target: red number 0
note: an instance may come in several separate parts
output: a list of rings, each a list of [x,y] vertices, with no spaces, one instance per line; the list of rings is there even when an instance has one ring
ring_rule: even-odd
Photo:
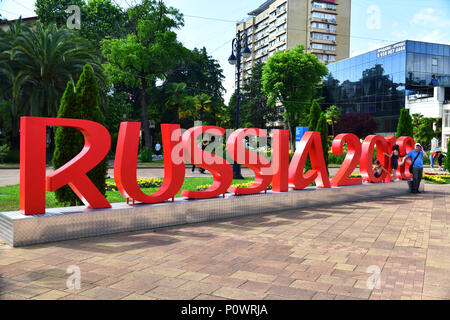
[[[361,145],[360,141],[356,135],[347,133],[339,134],[334,140],[332,146],[332,154],[339,155],[343,154],[343,147],[346,142],[348,149],[347,154],[344,161],[342,165],[336,174],[331,181],[331,185],[336,187],[339,186],[344,186],[357,185],[362,184],[362,178],[348,178],[352,173],[358,164],[360,160],[361,154]]]

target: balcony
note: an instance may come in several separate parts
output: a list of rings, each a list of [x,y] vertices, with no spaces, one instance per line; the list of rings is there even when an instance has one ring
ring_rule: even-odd
[[[324,54],[336,56],[336,52],[332,50],[319,49],[311,48],[309,49],[311,53],[316,54]]]
[[[312,15],[308,17],[311,23],[312,22],[325,23],[335,25],[337,26],[337,22],[336,20],[334,21],[330,19],[326,19],[322,18],[314,17]]]
[[[314,27],[311,26],[311,30],[312,32],[323,33],[328,34],[337,35],[337,31],[335,30],[325,29]]]
[[[319,12],[329,14],[337,14],[337,13],[336,9],[327,9],[319,7],[314,7],[314,5],[311,9],[311,12]]]

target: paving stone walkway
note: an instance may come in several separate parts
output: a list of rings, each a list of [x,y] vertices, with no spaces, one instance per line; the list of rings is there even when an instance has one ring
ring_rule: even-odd
[[[0,299],[7,299],[409,299],[450,299],[450,186],[426,185],[426,192],[418,195],[408,195],[335,206],[296,210],[216,222],[165,228],[152,231],[129,233],[20,248],[12,248],[5,244],[0,244]],[[70,275],[66,273],[68,266],[77,266],[81,272],[81,289],[67,289],[67,281]]]

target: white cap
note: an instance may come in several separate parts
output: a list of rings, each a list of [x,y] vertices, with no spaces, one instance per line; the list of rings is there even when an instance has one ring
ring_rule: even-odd
[[[420,143],[416,143],[415,146],[421,146],[421,144]]]

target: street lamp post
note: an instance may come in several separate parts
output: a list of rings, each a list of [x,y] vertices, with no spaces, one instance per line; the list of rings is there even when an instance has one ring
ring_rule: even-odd
[[[237,82],[236,99],[235,122],[235,129],[239,129],[240,103],[240,89],[241,61],[241,57],[248,58],[251,56],[251,51],[248,46],[248,38],[246,33],[239,30],[235,38],[232,42],[232,53],[228,60],[231,65],[236,65],[237,73]],[[237,162],[233,162],[233,179],[244,179],[241,173],[240,166]]]

